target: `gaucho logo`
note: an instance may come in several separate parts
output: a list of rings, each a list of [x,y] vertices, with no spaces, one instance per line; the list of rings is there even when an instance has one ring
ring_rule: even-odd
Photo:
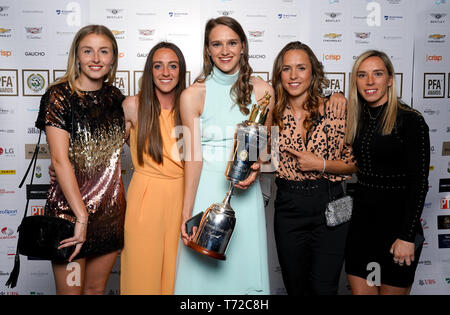
[[[25,56],[37,57],[42,56],[42,57],[45,56],[45,52],[41,51],[41,52],[36,51],[30,52],[32,51],[26,51],[25,54]]]
[[[266,55],[264,54],[251,54],[250,56],[249,54],[249,59],[266,59]]]

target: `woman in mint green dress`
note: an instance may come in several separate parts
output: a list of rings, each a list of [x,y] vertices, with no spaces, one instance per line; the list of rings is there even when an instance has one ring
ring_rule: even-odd
[[[175,294],[270,294],[269,282],[264,204],[258,178],[259,165],[255,163],[248,179],[235,185],[235,192],[230,202],[236,216],[236,225],[226,253],[226,261],[221,261],[202,255],[185,246],[193,236],[186,233],[184,223],[195,214],[205,210],[212,204],[223,200],[229,184],[225,177],[225,168],[233,146],[234,132],[237,124],[247,119],[251,106],[267,92],[273,96],[273,88],[262,79],[251,77],[252,70],[248,62],[248,41],[242,28],[237,21],[229,17],[221,17],[208,21],[205,32],[203,75],[181,95],[181,116],[183,124],[190,131],[184,133],[185,149],[185,193],[183,205],[181,236],[183,243],[179,252],[175,286]],[[269,106],[270,110],[266,123],[271,124],[272,97]]]

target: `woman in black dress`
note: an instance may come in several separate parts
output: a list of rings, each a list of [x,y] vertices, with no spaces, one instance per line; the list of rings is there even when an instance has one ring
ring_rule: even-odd
[[[386,53],[372,50],[364,53],[357,59],[353,67],[350,85],[346,139],[348,143],[352,143],[358,169],[357,175],[358,181],[354,199],[354,211],[346,247],[346,270],[353,294],[409,294],[413,281],[422,247],[423,232],[420,220],[426,194],[428,190],[428,177],[430,156],[429,129],[422,115],[397,99],[394,69]]]
[[[124,98],[119,89],[113,86],[118,60],[117,44],[111,31],[102,25],[88,25],[79,30],[75,36],[69,54],[66,74],[51,85],[42,98],[36,127],[45,131],[57,180],[53,182],[49,191],[44,214],[65,219],[75,224],[73,237],[61,241],[60,248],[73,247],[74,251],[69,259],[72,264],[52,262],[57,294],[103,294],[107,280],[119,251],[123,246],[123,232],[125,208],[125,194],[121,176],[121,152],[126,136],[126,129],[124,115],[121,104]]]

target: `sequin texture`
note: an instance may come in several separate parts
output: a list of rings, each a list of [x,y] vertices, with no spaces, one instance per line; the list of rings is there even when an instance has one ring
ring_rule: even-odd
[[[121,105],[124,97],[117,88],[105,85],[99,91],[83,92],[81,97],[71,91],[68,83],[62,83],[49,89],[42,98],[39,115],[35,126],[43,130],[47,126],[51,126],[66,130],[70,134],[69,158],[72,163],[83,201],[86,206],[89,216],[87,235],[87,239],[83,246],[82,253],[79,257],[104,254],[119,249],[123,248],[123,230],[125,207],[125,194],[121,176],[121,152],[124,141],[125,128],[123,111]],[[57,216],[75,223],[75,217],[66,200],[59,184],[55,183],[50,188],[45,209],[45,215]]]

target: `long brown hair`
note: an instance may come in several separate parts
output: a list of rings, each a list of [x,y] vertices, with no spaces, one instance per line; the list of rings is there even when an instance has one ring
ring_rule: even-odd
[[[208,53],[209,39],[210,34],[213,28],[218,25],[223,25],[228,27],[234,31],[240,38],[243,48],[243,52],[241,55],[239,63],[240,67],[238,79],[231,88],[230,95],[232,99],[239,107],[241,112],[246,115],[250,112],[247,107],[251,102],[251,95],[254,87],[250,83],[251,75],[253,71],[249,63],[249,58],[248,41],[242,26],[233,18],[225,16],[222,16],[208,21],[205,27],[203,55],[203,70],[201,75],[195,81],[204,82],[207,76],[212,72],[214,64]]]
[[[157,50],[161,48],[167,48],[172,50],[178,57],[179,69],[179,81],[175,88],[175,102],[172,110],[174,117],[175,126],[181,126],[180,105],[180,96],[186,85],[186,63],[183,55],[180,49],[175,44],[167,42],[160,42],[152,48],[147,57],[141,82],[141,89],[138,95],[138,100],[139,104],[138,109],[137,146],[138,164],[143,165],[143,156],[145,151],[160,165],[163,161],[163,147],[160,129],[159,118],[161,111],[161,106],[156,94],[156,90],[153,79],[153,57]]]
[[[100,25],[87,25],[78,31],[73,39],[69,53],[66,73],[55,81],[49,87],[62,83],[68,82],[69,85],[73,92],[78,93],[81,97],[79,90],[76,86],[75,81],[81,74],[77,60],[79,44],[87,35],[93,34],[106,36],[111,41],[114,56],[110,71],[108,73],[105,77],[106,84],[113,84],[118,64],[118,46],[115,38],[113,34],[106,26]]]
[[[368,50],[359,56],[353,66],[350,81],[350,86],[348,104],[348,114],[346,134],[345,142],[352,144],[355,138],[360,122],[361,122],[365,101],[359,93],[357,86],[357,76],[359,68],[362,62],[371,57],[377,57],[381,59],[386,67],[388,74],[392,79],[392,85],[388,89],[388,103],[381,117],[381,135],[390,135],[395,125],[398,108],[400,106],[398,101],[394,67],[389,57],[383,52],[375,50]]]
[[[320,98],[323,97],[323,88],[328,85],[328,81],[325,77],[322,63],[320,63],[314,53],[309,46],[298,41],[294,41],[287,44],[278,54],[274,62],[272,74],[272,83],[275,93],[275,105],[273,113],[273,124],[283,128],[282,120],[284,111],[288,104],[288,95],[282,86],[281,75],[283,64],[283,58],[287,51],[294,50],[303,50],[308,55],[312,68],[312,76],[311,83],[308,90],[308,96],[303,106],[304,109],[308,111],[309,115],[304,119],[304,126],[306,130],[310,130],[314,120],[318,119],[319,115]]]

